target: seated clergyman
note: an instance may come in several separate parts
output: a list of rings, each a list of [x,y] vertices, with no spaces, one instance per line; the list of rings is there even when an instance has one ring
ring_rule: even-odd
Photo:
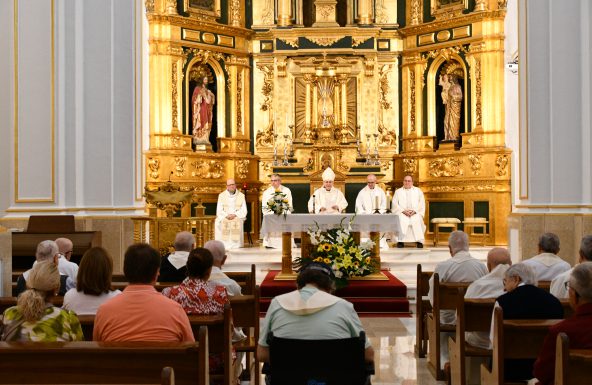
[[[244,194],[237,190],[235,179],[228,179],[226,183],[226,190],[219,194],[217,204],[215,227],[215,239],[222,241],[227,249],[242,247],[244,243],[243,225],[247,215],[246,199]]]
[[[329,166],[322,174],[323,182],[323,186],[315,190],[313,196],[311,196],[308,202],[308,209],[309,213],[317,213],[334,214],[339,213],[346,209],[348,204],[342,192],[338,189],[334,187],[335,174]]]

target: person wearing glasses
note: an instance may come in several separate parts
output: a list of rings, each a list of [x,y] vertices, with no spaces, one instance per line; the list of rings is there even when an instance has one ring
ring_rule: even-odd
[[[550,328],[536,362],[535,363],[533,373],[538,380],[540,385],[550,385],[554,383],[555,372],[556,343],[557,335],[562,332],[566,333],[569,338],[569,349],[592,349],[592,262],[582,262],[573,269],[569,279],[564,286],[567,287],[570,305],[575,311],[573,316],[558,323]]]
[[[237,190],[235,179],[228,179],[226,183],[226,190],[219,194],[217,204],[215,226],[215,239],[223,242],[227,250],[235,248],[243,247],[244,243],[244,234],[243,225],[247,215],[246,199],[244,194]]]
[[[274,213],[268,205],[268,202],[273,199],[275,194],[279,193],[284,195],[290,209],[289,214],[293,209],[293,203],[291,191],[289,188],[281,184],[281,177],[275,173],[271,175],[271,186],[264,191],[262,197],[262,212],[263,216],[271,215],[275,215]],[[263,245],[267,248],[274,248],[281,249],[282,245],[281,232],[271,233],[273,232],[267,232],[263,238]]]
[[[67,275],[75,284],[76,282],[79,266],[75,263],[70,261],[73,251],[73,243],[70,239],[66,238],[59,238],[55,240],[59,250],[58,269],[60,274]]]
[[[563,273],[562,273],[552,280],[550,287],[550,293],[554,295],[560,299],[565,299],[569,298],[569,294],[566,283],[567,284],[571,276],[573,269],[571,269]],[[588,262],[592,262],[592,235],[587,235],[582,238],[580,246],[579,254],[578,263]]]
[[[369,174],[367,177],[367,185],[358,193],[355,204],[356,214],[373,214],[377,211],[382,214],[386,212],[387,206],[387,202],[386,195],[383,189],[377,186],[377,177],[373,174]],[[380,242],[380,248],[385,250],[389,248],[385,237],[382,236]],[[367,235],[363,236],[367,238]]]

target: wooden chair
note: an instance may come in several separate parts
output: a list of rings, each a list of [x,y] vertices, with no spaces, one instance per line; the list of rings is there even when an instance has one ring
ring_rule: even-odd
[[[232,344],[236,352],[245,352],[247,367],[250,373],[251,384],[259,385],[260,380],[259,367],[259,361],[256,354],[258,344],[260,327],[260,316],[259,305],[260,291],[259,286],[255,286],[253,295],[246,295],[230,297],[230,302],[232,310],[233,320],[233,326],[243,328],[247,338]]]
[[[439,382],[445,379],[441,364],[440,351],[441,353],[440,338],[440,332],[455,332],[455,325],[451,325],[441,324],[440,317],[440,311],[445,310],[455,310],[457,306],[457,301],[463,301],[464,297],[464,292],[470,283],[462,283],[440,282],[438,273],[434,273],[433,296],[432,312],[428,314],[427,318],[428,340],[428,368]],[[462,295],[458,288],[462,289]]]
[[[493,349],[491,370],[482,364],[481,367],[481,385],[497,385],[510,384],[504,381],[504,359],[535,359],[538,355],[543,345],[544,339],[548,332],[549,327],[560,321],[551,319],[537,320],[503,320],[503,309],[497,306],[494,311],[493,328]]]
[[[555,385],[579,385],[589,383],[592,378],[592,349],[569,349],[569,337],[564,333],[558,333],[556,345],[555,374]]]
[[[204,326],[197,334],[197,342],[95,342],[91,341],[69,342],[0,342],[0,384],[161,384],[163,366],[174,368],[176,385],[209,385],[208,364],[208,337],[207,330]]]
[[[428,342],[426,320],[427,322],[427,315],[432,309],[431,305],[427,297],[429,292],[429,280],[433,273],[434,272],[422,272],[422,268],[421,264],[417,264],[417,271],[416,308],[416,339],[415,352],[418,358],[424,358],[427,353],[427,346]]]
[[[484,349],[473,346],[467,343],[465,337],[465,332],[490,332],[492,313],[495,302],[494,298],[490,299],[466,299],[457,302],[456,332],[454,338],[450,337],[448,346],[450,358],[451,382],[454,385],[466,385],[466,376],[465,357],[491,357],[492,351],[488,349]],[[466,290],[459,288],[459,296],[463,296]]]
[[[487,218],[481,217],[465,217],[463,221],[464,231],[468,235],[470,239],[477,237],[475,236],[480,236],[481,240],[482,246],[485,246],[488,237],[487,228],[488,223]],[[482,233],[480,234],[474,232],[477,227],[481,229]]]
[[[208,327],[208,336],[209,340],[208,347],[210,354],[220,354],[223,362],[223,372],[219,374],[210,374],[210,378],[217,381],[221,380],[224,385],[228,385],[232,384],[233,374],[232,343],[232,310],[230,305],[226,305],[223,314],[213,315],[196,315],[192,314],[188,315],[194,334],[197,340],[197,334],[202,326]]]
[[[268,337],[270,363],[269,364],[269,373],[271,377],[271,385],[300,385],[313,384],[338,385],[364,385],[368,376],[374,373],[373,368],[369,370],[365,360],[365,333],[361,332],[359,337],[328,340],[300,340],[274,337],[272,332]]]
[[[436,246],[439,244],[440,229],[447,228],[452,232],[458,230],[458,225],[461,221],[457,218],[434,218],[430,221],[433,225],[433,245]]]

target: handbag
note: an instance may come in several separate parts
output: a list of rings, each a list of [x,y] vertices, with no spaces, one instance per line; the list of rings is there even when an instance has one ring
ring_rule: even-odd
[[[0,316],[0,341],[9,341],[13,340],[20,331],[21,326],[25,321],[24,319],[14,322],[6,326],[3,322],[3,318],[4,317]]]

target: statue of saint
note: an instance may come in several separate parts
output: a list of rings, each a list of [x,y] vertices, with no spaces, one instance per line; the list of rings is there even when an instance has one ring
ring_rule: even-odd
[[[208,76],[200,77],[201,83],[196,86],[192,94],[193,140],[194,144],[209,144],[209,137],[212,124],[213,110],[213,106],[215,102],[215,95],[207,88],[208,80]]]
[[[462,96],[462,89],[455,74],[445,74],[440,76],[439,86],[440,84],[443,88],[442,93],[442,99],[445,106],[444,131],[444,141],[455,141],[459,138],[460,125]]]

